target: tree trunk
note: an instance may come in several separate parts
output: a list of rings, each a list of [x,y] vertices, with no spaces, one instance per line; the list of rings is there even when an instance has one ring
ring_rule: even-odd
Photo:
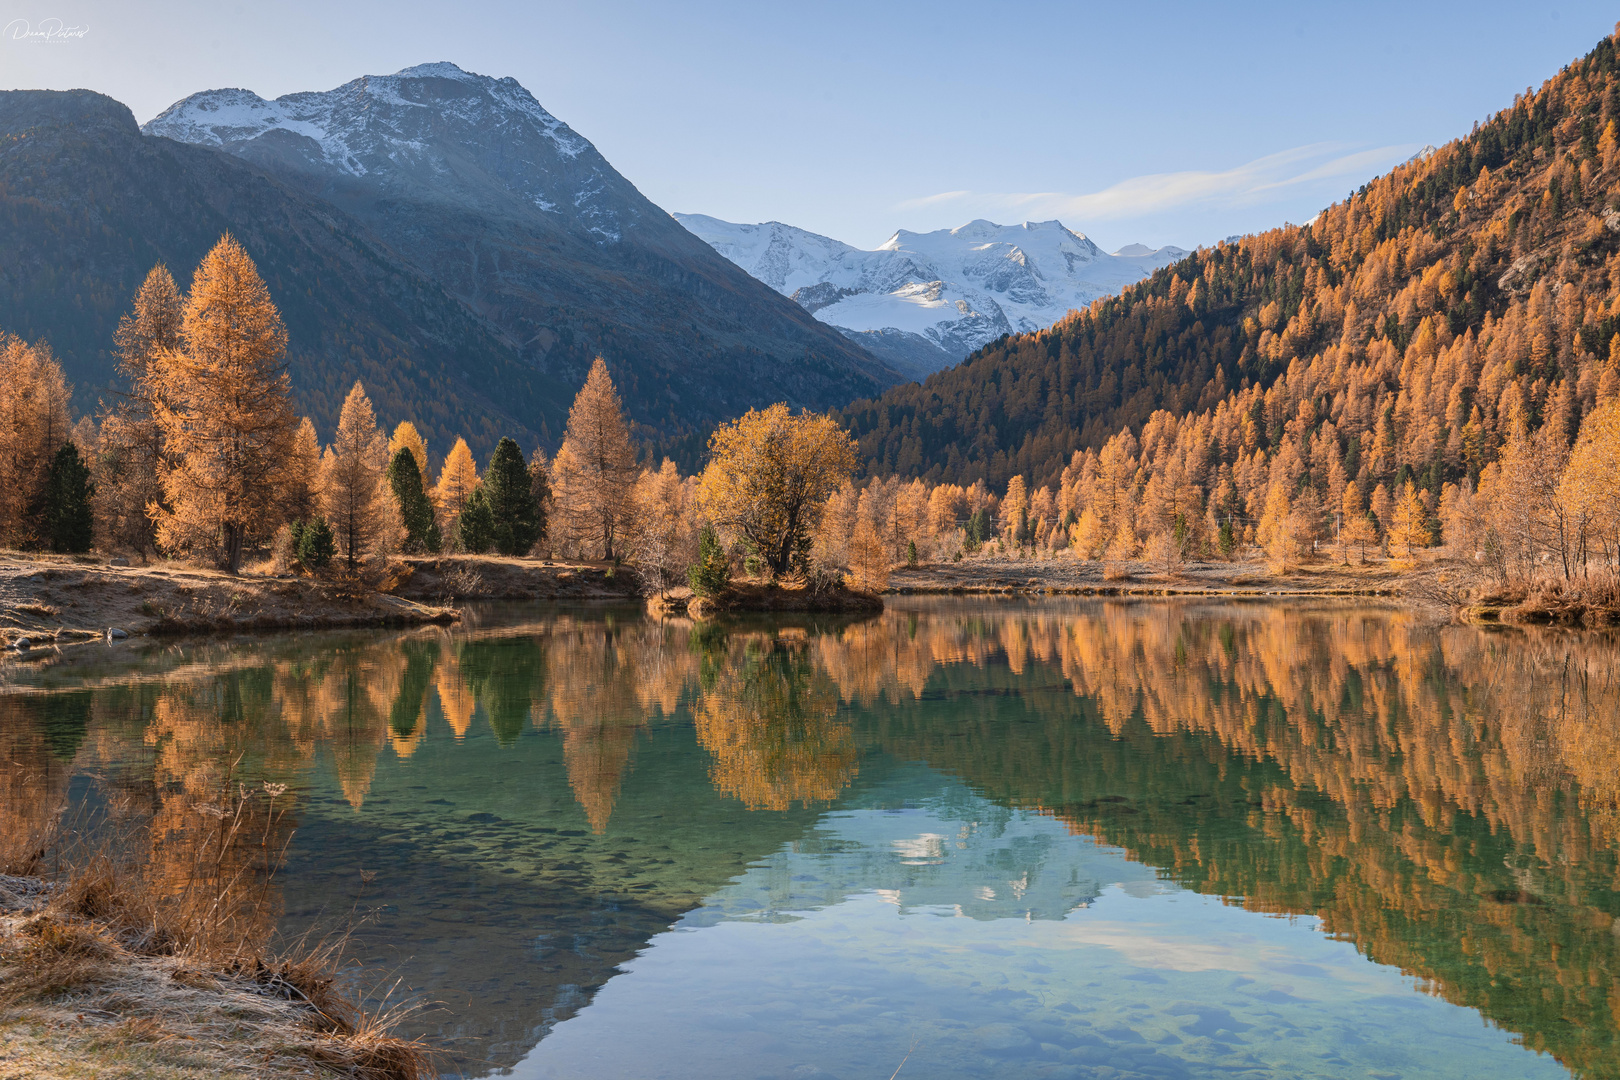
[[[226,555],[228,572],[233,575],[239,574],[242,557],[243,540],[241,527],[237,524],[227,522],[224,527],[226,532]]]

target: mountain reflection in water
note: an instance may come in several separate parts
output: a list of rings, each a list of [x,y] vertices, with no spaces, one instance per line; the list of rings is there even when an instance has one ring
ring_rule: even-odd
[[[871,622],[658,623],[635,611],[494,610],[471,628],[121,649],[39,670],[12,669],[0,694],[0,800],[9,830],[36,826],[73,799],[150,827],[150,859],[183,867],[190,808],[226,773],[290,785],[292,843],[278,881],[283,932],[366,915],[354,936],[359,955],[435,1003],[415,1030],[450,1046],[464,1072],[548,1075],[886,1075],[919,1038],[911,1068],[931,1075],[1223,1075],[1235,1069],[1261,1075],[1620,1075],[1620,897],[1616,894],[1620,646],[1613,637],[1436,627],[1400,610],[1339,604],[901,600]],[[680,1029],[633,1019],[660,1007],[754,1017],[721,1039],[693,1017]],[[860,973],[883,1008],[836,1005],[828,989]]]

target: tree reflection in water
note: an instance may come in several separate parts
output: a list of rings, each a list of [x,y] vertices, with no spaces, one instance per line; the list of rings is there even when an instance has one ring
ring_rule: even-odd
[[[529,839],[434,848],[437,806],[504,760],[525,762],[516,787],[531,794],[501,812],[557,834],[557,806],[533,798],[555,773],[588,829],[562,859],[538,855],[518,879],[639,911],[611,948],[599,942],[534,1000],[582,1002],[653,931],[865,783],[881,785],[881,761],[921,761],[1007,806],[1039,811],[1159,869],[1164,878],[1256,911],[1310,915],[1375,961],[1400,967],[1587,1076],[1620,1073],[1620,859],[1620,649],[1614,637],[1433,626],[1400,609],[1194,602],[904,602],[868,623],[697,626],[622,613],[576,613],[483,628],[156,649],[128,667],[88,663],[17,675],[0,698],[0,828],[9,839],[34,834],[69,802],[72,775],[95,776],[105,799],[149,828],[151,860],[183,866],[197,802],[232,767],[248,781],[287,782],[314,836],[331,814],[315,795],[333,782],[362,837],[374,786],[388,778],[392,835],[415,835],[409,857],[506,874]],[[424,897],[390,898],[403,913]]]

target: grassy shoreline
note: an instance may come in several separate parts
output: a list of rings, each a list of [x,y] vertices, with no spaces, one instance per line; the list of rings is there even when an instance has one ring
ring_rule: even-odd
[[[396,561],[379,590],[311,577],[249,572],[238,576],[183,564],[115,565],[103,559],[0,552],[0,644],[16,656],[43,655],[66,646],[140,636],[223,634],[421,626],[459,622],[457,603],[468,600],[623,601],[638,596],[638,578],[632,567],[497,556],[407,557]],[[1567,582],[1552,578],[1500,586],[1484,583],[1477,566],[1435,555],[1410,564],[1377,557],[1351,566],[1329,556],[1278,573],[1260,561],[1185,562],[1170,569],[1138,560],[1086,562],[1064,554],[1045,558],[986,556],[893,569],[887,592],[902,595],[1061,595],[1111,597],[1236,596],[1282,599],[1311,596],[1370,597],[1449,609],[1453,617],[1465,622],[1599,626],[1620,622],[1620,588],[1613,574]],[[712,610],[801,610],[800,596],[755,584],[720,603],[706,602]],[[828,610],[880,609],[881,599],[869,598],[865,608],[839,597]],[[15,648],[25,638],[30,649]]]
[[[182,1080],[221,1077],[338,1075],[356,1080],[416,1080],[434,1073],[425,1045],[393,1036],[390,1030],[410,1009],[375,1012],[363,1007],[344,971],[345,935],[284,942],[275,930],[279,905],[273,883],[292,833],[284,785],[242,786],[228,768],[216,781],[190,790],[181,817],[163,822],[116,798],[105,820],[69,811],[65,785],[43,799],[10,785],[0,800],[0,1076]],[[159,833],[168,852],[161,855],[152,842]]]

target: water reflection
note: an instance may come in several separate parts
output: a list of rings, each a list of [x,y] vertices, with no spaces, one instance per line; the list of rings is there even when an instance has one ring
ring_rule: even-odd
[[[69,801],[73,775],[94,775],[109,804],[150,830],[152,860],[183,866],[198,804],[226,773],[291,785],[296,831],[281,882],[287,930],[357,907],[373,915],[356,940],[447,1010],[428,1021],[428,1035],[453,1039],[468,1072],[512,1066],[557,1031],[555,1048],[582,1044],[586,1007],[604,985],[637,986],[641,950],[664,957],[663,932],[742,922],[787,927],[867,896],[904,920],[958,914],[973,924],[1095,922],[1095,905],[1191,890],[1236,913],[1287,914],[1495,1024],[1582,1076],[1620,1074],[1619,859],[1620,648],[1612,638],[1431,626],[1402,611],[1349,605],[970,601],[905,603],[866,623],[786,622],[701,627],[617,612],[492,617],[482,628],[128,650],[10,677],[0,701],[0,800],[7,837],[27,836]],[[1244,1041],[1258,1061],[1280,1061],[1280,1044],[1251,1016]],[[1298,1020],[1348,1032],[1356,1024],[1322,1005]],[[988,1067],[964,1057],[938,1073]],[[1095,1008],[1118,987],[1088,990]]]

